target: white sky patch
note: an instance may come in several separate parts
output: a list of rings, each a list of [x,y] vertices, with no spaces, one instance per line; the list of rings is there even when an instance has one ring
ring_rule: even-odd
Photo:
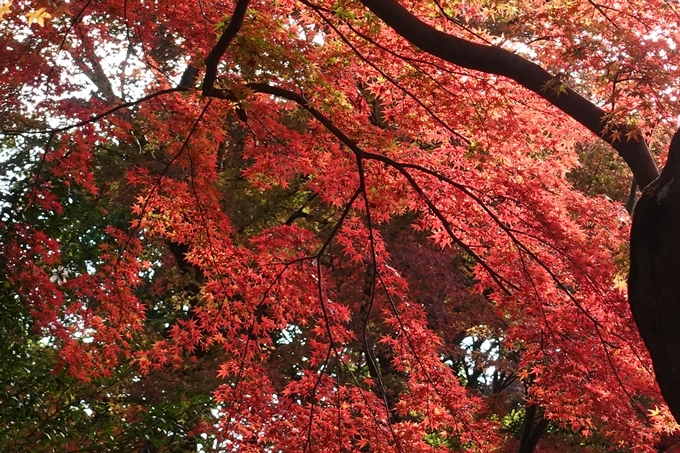
[[[461,347],[466,351],[466,355],[464,359],[466,368],[467,375],[470,376],[474,374],[475,369],[478,365],[472,357],[474,350],[474,345],[478,339],[474,336],[468,336],[461,341]],[[499,346],[501,339],[496,339],[490,340],[484,340],[478,350],[487,357],[488,362],[492,362],[498,360],[500,356]],[[478,378],[478,382],[483,385],[487,385],[489,380],[493,378],[496,368],[494,365],[489,365]]]

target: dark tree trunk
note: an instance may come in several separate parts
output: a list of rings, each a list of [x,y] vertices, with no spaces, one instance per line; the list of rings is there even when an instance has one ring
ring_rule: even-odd
[[[680,420],[680,131],[677,131],[671,142],[668,161],[659,178],[645,188],[634,210],[631,238],[631,266],[628,284],[630,305],[641,335],[651,355],[658,384],[667,403],[676,420]]]
[[[533,453],[536,447],[538,442],[548,426],[548,420],[541,414],[537,414],[538,405],[530,404],[526,408],[525,418],[520,433],[520,443],[518,453]]]

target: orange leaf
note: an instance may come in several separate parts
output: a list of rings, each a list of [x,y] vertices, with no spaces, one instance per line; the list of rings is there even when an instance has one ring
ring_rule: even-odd
[[[28,19],[29,25],[33,23],[38,23],[42,28],[44,25],[44,20],[52,17],[52,15],[47,12],[45,8],[41,8],[31,12],[26,15]]]
[[[0,6],[0,20],[2,19],[4,15],[10,12],[10,9],[12,4],[12,0],[8,0]]]

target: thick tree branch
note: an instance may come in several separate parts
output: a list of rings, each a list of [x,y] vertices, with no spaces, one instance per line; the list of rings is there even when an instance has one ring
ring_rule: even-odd
[[[211,51],[204,61],[206,67],[206,71],[202,89],[203,95],[207,96],[211,94],[213,90],[217,75],[217,66],[219,61],[226,51],[229,45],[240,29],[244,19],[250,0],[238,0],[232,17],[228,25]]]
[[[462,67],[507,77],[544,98],[614,147],[631,169],[639,185],[645,187],[659,176],[659,172],[645,142],[641,137],[630,134],[634,131],[633,126],[608,124],[606,112],[570,88],[566,87],[566,93],[547,89],[558,79],[538,65],[502,48],[474,43],[440,31],[422,21],[408,11],[395,0],[361,0],[363,4],[400,35],[417,47],[435,56]],[[635,138],[626,139],[627,135]]]
[[[105,102],[110,105],[122,101],[114,92],[113,87],[109,78],[101,65],[100,58],[95,54],[93,44],[90,40],[85,31],[79,27],[76,33],[84,45],[77,47],[67,46],[63,47],[69,54],[77,66],[81,71],[91,82],[97,89],[97,95]]]

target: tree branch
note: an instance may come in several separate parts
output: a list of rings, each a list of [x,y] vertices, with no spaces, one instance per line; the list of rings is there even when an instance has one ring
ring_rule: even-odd
[[[517,287],[494,271],[471,247],[460,239],[454,232],[451,226],[442,213],[427,195],[404,166],[392,165],[392,160],[383,156],[367,152],[360,148],[355,141],[351,139],[334,124],[328,117],[312,106],[306,98],[300,94],[286,89],[262,83],[250,83],[245,86],[255,92],[273,95],[295,102],[308,112],[356,155],[359,159],[370,158],[382,161],[391,165],[404,177],[412,188],[425,202],[430,210],[440,221],[444,229],[452,240],[485,269],[503,292],[510,294],[508,287],[516,289]],[[230,99],[234,97],[233,93],[222,90],[215,90],[211,96]]]
[[[217,66],[219,61],[226,51],[229,45],[240,29],[244,19],[250,0],[238,0],[232,17],[228,25],[211,51],[204,61],[206,68],[202,91],[203,95],[208,96],[212,93],[217,75]]]
[[[498,47],[474,43],[440,31],[422,21],[407,10],[395,0],[360,0],[363,4],[395,31],[412,44],[430,54],[457,65],[482,72],[504,76],[542,97],[611,145],[626,162],[631,169],[640,187],[645,187],[659,176],[659,172],[646,144],[641,137],[633,135],[633,126],[610,123],[606,112],[570,88],[566,87],[566,92],[553,92],[547,89],[556,80],[554,76],[538,65],[529,61],[518,55]],[[627,140],[619,137],[632,137]]]

